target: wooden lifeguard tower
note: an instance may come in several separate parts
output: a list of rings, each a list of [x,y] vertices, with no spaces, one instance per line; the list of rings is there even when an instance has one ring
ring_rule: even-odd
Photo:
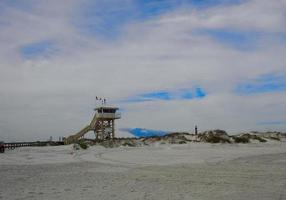
[[[70,144],[78,141],[79,139],[84,137],[84,135],[90,131],[94,131],[96,139],[98,140],[102,140],[111,139],[115,138],[115,119],[121,119],[121,115],[118,111],[117,113],[118,109],[117,107],[106,106],[102,106],[95,108],[95,114],[90,124],[85,127],[80,131],[79,132],[64,139],[64,143],[66,144]]]

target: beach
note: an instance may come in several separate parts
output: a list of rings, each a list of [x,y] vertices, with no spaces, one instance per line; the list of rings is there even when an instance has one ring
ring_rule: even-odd
[[[264,200],[279,200],[286,199],[286,142],[273,142],[263,143],[235,144],[221,144],[191,143],[178,145],[162,144],[155,144],[151,146],[107,148],[100,146],[92,146],[85,150],[75,150],[72,145],[49,147],[25,147],[12,150],[0,155],[0,199],[120,199],[124,200],[143,199],[196,199],[200,200],[211,199],[228,199],[237,200],[241,199]]]

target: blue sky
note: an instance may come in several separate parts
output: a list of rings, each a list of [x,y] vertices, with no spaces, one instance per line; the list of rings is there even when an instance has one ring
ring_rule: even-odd
[[[99,4],[98,1],[86,1],[87,3],[82,6],[80,12],[79,10],[79,15],[75,16],[74,21],[75,24],[80,31],[86,34],[93,36],[101,37],[104,39],[114,39],[121,36],[121,32],[122,28],[130,23],[140,22],[149,20],[153,18],[159,17],[169,12],[173,12],[177,9],[193,8],[205,9],[213,6],[237,4],[241,3],[241,1],[235,0],[212,0],[208,1],[200,0],[152,0],[154,1],[146,0],[134,0],[130,1],[116,1],[116,3],[113,1],[101,1]]]
[[[282,74],[265,74],[260,76],[253,80],[247,80],[239,84],[236,89],[235,92],[242,95],[252,95],[261,93],[278,92],[285,92],[286,90],[286,76]]]
[[[155,91],[147,93],[139,94],[133,97],[130,97],[123,101],[124,102],[132,103],[148,101],[156,101],[161,100],[165,101],[182,100],[187,100],[202,99],[206,97],[207,95],[206,91],[203,88],[199,87],[193,87],[195,88],[187,89],[179,89],[175,91],[169,90],[171,91],[165,90],[159,91]]]
[[[88,0],[78,1],[38,0],[1,0],[0,8],[0,136],[4,138],[49,138],[50,133],[63,136],[76,130],[88,123],[93,113],[94,97],[99,96],[107,98],[107,102],[113,103],[124,111],[122,119],[118,123],[118,128],[142,127],[148,130],[185,131],[192,130],[195,123],[203,130],[215,128],[225,129],[232,132],[261,129],[286,130],[285,121],[286,105],[286,38],[285,19],[286,6],[283,0],[272,1],[266,0],[149,0]]]
[[[20,52],[23,57],[29,59],[33,59],[41,57],[46,57],[51,56],[54,54],[56,54],[57,50],[56,43],[52,41],[46,40],[47,41],[42,41],[25,45],[21,47],[20,48]]]
[[[206,35],[213,38],[219,42],[223,45],[229,46],[229,47],[238,49],[239,50],[249,51],[256,47],[259,40],[260,36],[261,33],[253,32],[244,32],[231,30],[219,29],[214,29],[216,30],[210,29],[204,29],[206,30],[202,30],[198,31],[198,34],[201,34]]]

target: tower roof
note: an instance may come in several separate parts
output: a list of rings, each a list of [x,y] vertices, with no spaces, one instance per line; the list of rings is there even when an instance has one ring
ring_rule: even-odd
[[[108,106],[99,106],[101,107],[97,107],[94,109],[95,111],[103,109],[116,110],[120,109],[118,107]]]

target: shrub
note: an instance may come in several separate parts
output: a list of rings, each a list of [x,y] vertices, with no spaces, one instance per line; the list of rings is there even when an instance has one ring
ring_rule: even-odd
[[[84,140],[80,140],[79,142],[79,146],[83,149],[87,149],[88,147],[88,146],[85,142]]]
[[[220,137],[216,136],[215,136],[211,135],[213,136],[209,136],[205,138],[205,141],[209,143],[219,143],[220,141]]]
[[[217,135],[227,135],[227,132],[223,130],[217,129],[212,131],[213,132]]]
[[[274,137],[272,136],[268,138],[271,138],[269,139],[280,141],[280,138],[278,137]]]
[[[123,143],[122,146],[135,147],[136,145],[130,141],[127,141]]]
[[[233,137],[235,143],[249,143],[249,138],[247,137],[235,137],[237,136]]]
[[[256,135],[254,135],[253,139],[258,140],[260,142],[266,142],[268,141]]]
[[[80,149],[79,144],[73,144],[73,149],[75,150],[79,150]]]
[[[214,135],[210,134],[210,135],[205,137],[204,140],[209,143],[230,143],[230,140],[229,139],[218,135]]]

